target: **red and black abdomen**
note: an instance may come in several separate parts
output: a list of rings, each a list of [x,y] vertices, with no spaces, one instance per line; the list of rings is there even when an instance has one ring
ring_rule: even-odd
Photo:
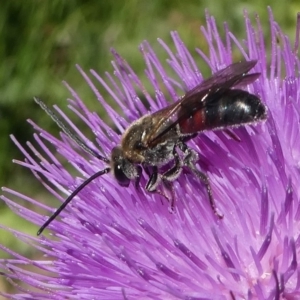
[[[182,134],[191,134],[206,130],[219,129],[223,127],[238,126],[248,123],[252,123],[266,118],[266,108],[258,97],[243,90],[221,89],[220,90],[209,95],[209,93],[205,99],[199,99],[199,105],[195,100],[190,103],[186,102],[179,112],[178,115],[180,130]]]

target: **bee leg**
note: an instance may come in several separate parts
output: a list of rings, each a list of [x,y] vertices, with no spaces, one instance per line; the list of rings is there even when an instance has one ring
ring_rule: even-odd
[[[172,182],[177,179],[180,175],[182,171],[183,162],[176,151],[175,146],[173,150],[174,162],[174,166],[162,174],[159,174],[156,167],[156,172],[152,173],[148,182],[146,186],[146,189],[151,192],[156,192],[164,196],[170,203],[171,207],[171,211],[174,211],[175,201],[175,194]],[[162,182],[167,189],[171,192],[171,198],[166,195],[157,189],[158,185]]]
[[[162,178],[163,180],[168,182],[172,182],[177,179],[180,175],[182,171],[183,163],[182,159],[180,157],[176,151],[175,146],[173,152],[174,162],[174,166],[162,174]]]
[[[138,191],[142,190],[140,188],[140,181],[142,173],[142,168],[141,166],[137,166],[137,172],[138,174],[135,180],[135,186]]]
[[[217,209],[212,192],[212,189],[210,183],[209,177],[204,173],[200,171],[196,168],[195,164],[198,159],[198,153],[192,149],[188,148],[188,146],[182,142],[178,145],[185,155],[184,158],[184,165],[188,167],[202,182],[204,184],[208,194],[210,205],[214,213],[219,219],[223,219],[223,214],[220,214]]]
[[[171,190],[172,195],[171,204],[171,208],[172,212],[174,210],[175,202],[175,195],[174,188],[172,182],[176,180],[180,175],[182,171],[183,163],[182,159],[180,157],[176,151],[176,150],[175,146],[173,150],[174,162],[174,166],[162,174],[162,179],[164,183],[169,190]]]
[[[160,194],[166,198],[171,204],[171,211],[174,211],[175,197],[174,189],[172,183],[172,182],[178,178],[181,173],[183,164],[182,161],[179,156],[174,147],[173,156],[174,154],[174,166],[162,174],[159,174],[158,171],[157,167],[153,167],[153,172],[150,176],[149,180],[146,186],[146,190],[150,192],[156,192]],[[162,182],[167,189],[171,191],[172,196],[171,198],[169,197],[165,194],[157,189],[157,188],[161,182]]]
[[[153,167],[152,169],[152,173],[151,173],[148,181],[145,188],[149,192],[156,192],[156,190],[161,181],[161,174],[158,173],[158,169],[157,167]]]
[[[149,179],[147,183],[145,188],[148,192],[153,193],[157,193],[163,196],[169,201],[169,198],[164,194],[161,191],[157,190],[157,188],[161,182],[161,174],[158,173],[158,168],[156,167],[151,168],[151,172],[148,167],[145,167],[145,170],[148,175],[149,175]],[[164,203],[161,200],[162,204]]]
[[[166,188],[171,192],[171,198],[165,195],[164,195],[167,199],[169,203],[170,201],[170,212],[174,212],[175,210],[175,193],[173,183],[170,181],[166,181],[168,180],[163,179],[163,183]]]

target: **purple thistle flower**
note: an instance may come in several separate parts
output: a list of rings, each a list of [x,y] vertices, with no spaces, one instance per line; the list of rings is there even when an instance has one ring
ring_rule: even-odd
[[[89,184],[49,227],[55,239],[44,236],[37,238],[6,228],[18,238],[40,250],[46,259],[33,261],[1,246],[14,259],[0,260],[1,274],[20,289],[17,295],[2,295],[16,299],[256,299],[298,299],[300,295],[300,268],[298,261],[300,250],[299,159],[300,155],[299,120],[299,60],[296,53],[299,43],[300,17],[298,21],[296,42],[294,48],[274,20],[270,10],[271,40],[264,37],[258,18],[256,31],[245,12],[247,38],[240,44],[225,24],[225,42],[221,41],[214,18],[207,14],[207,27],[201,29],[211,50],[208,57],[199,48],[197,52],[214,73],[232,63],[232,48],[237,48],[246,60],[259,60],[252,72],[260,72],[261,76],[246,88],[252,93],[259,96],[268,107],[268,119],[264,124],[233,129],[242,142],[236,142],[221,131],[203,133],[188,144],[200,153],[199,167],[209,175],[218,209],[225,215],[223,220],[216,220],[209,205],[205,188],[191,172],[184,172],[175,183],[176,200],[176,214],[169,213],[168,205],[162,196],[136,190],[133,184],[126,188],[120,187],[111,175],[104,175]],[[143,95],[149,103],[152,112],[166,106],[169,100],[176,101],[182,94],[202,81],[203,77],[195,62],[176,32],[171,34],[178,53],[173,53],[163,41],[158,41],[169,55],[168,64],[176,75],[170,76],[146,41],[140,47],[147,66],[146,73],[153,89],[147,91],[131,68],[114,50],[114,76],[107,74],[106,81],[93,71],[91,73],[109,93],[123,112],[124,118],[108,105],[86,74],[78,68],[118,130],[123,132],[132,121],[148,112],[138,95]],[[32,155],[12,137],[13,140],[26,157],[25,162],[16,162],[30,169],[34,174],[54,196],[62,201],[85,179],[105,167],[103,162],[83,154],[73,142],[62,133],[61,139],[55,138],[29,120],[38,133],[34,135],[39,149],[28,143]],[[70,107],[95,134],[95,142],[89,141],[56,106],[57,110],[69,125],[86,144],[106,157],[121,137],[95,114],[89,111],[73,89],[67,86],[71,93]],[[49,216],[55,210],[17,192],[4,188],[3,201],[22,217],[41,227],[47,218],[24,207],[9,199],[15,196],[44,209]],[[77,170],[77,177],[72,176],[49,149],[51,144]],[[265,46],[271,43],[271,56],[267,57]],[[36,267],[34,271],[25,270],[28,265]],[[146,176],[141,179],[141,185],[145,186]],[[20,287],[17,280],[24,284]]]

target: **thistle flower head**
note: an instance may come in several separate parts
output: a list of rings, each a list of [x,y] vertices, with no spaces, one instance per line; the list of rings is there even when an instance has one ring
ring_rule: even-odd
[[[221,39],[214,18],[207,14],[207,24],[201,30],[209,46],[209,56],[197,49],[197,56],[190,53],[176,32],[171,33],[176,50],[174,54],[162,40],[157,40],[168,55],[168,71],[146,41],[139,47],[146,64],[146,73],[152,89],[146,88],[123,58],[114,49],[113,75],[105,74],[105,80],[92,70],[91,75],[106,89],[122,112],[121,115],[106,102],[89,77],[77,67],[118,131],[124,132],[130,123],[149,112],[140,95],[150,105],[150,113],[163,108],[202,81],[203,77],[195,60],[204,59],[213,74],[233,62],[233,48],[239,51],[244,60],[258,60],[252,71],[262,73],[258,79],[246,87],[249,92],[259,96],[268,108],[268,119],[264,124],[235,128],[234,133],[241,141],[235,141],[222,131],[204,133],[189,142],[189,146],[199,152],[200,158],[197,166],[208,174],[218,208],[224,215],[223,220],[217,220],[211,210],[204,185],[187,170],[175,181],[176,213],[170,213],[165,199],[160,194],[149,194],[142,187],[139,191],[132,183],[128,188],[120,187],[112,175],[105,175],[95,180],[85,187],[55,221],[48,226],[52,236],[32,237],[8,228],[16,237],[44,252],[44,260],[31,260],[3,247],[14,259],[0,261],[2,273],[13,285],[19,280],[27,285],[29,289],[19,286],[19,293],[13,299],[170,299],[296,299],[300,296],[300,268],[298,260],[300,250],[299,233],[300,228],[299,179],[300,140],[299,135],[299,60],[297,56],[298,38],[293,46],[274,20],[270,11],[271,38],[264,37],[258,17],[255,28],[245,12],[246,37],[241,44],[225,24],[225,39]],[[106,166],[103,162],[82,152],[65,134],[56,139],[33,122],[29,121],[37,132],[34,136],[39,148],[27,143],[30,152],[11,137],[27,159],[19,165],[29,168],[53,195],[62,201],[84,180]],[[91,148],[101,155],[108,156],[113,146],[119,144],[120,136],[95,113],[89,111],[76,92],[67,85],[72,95],[69,101],[71,110],[91,129],[95,136],[93,141],[86,138],[58,107],[54,107],[72,130]],[[25,208],[9,199],[15,196],[45,209],[48,216],[56,209],[45,206],[33,199],[4,187],[3,201],[22,217],[40,226],[46,221],[45,216]],[[76,176],[72,175],[49,149],[49,145],[54,146],[60,155],[66,159],[77,172]],[[146,184],[147,174],[142,174],[141,187]],[[27,271],[25,265],[33,265],[37,270]],[[269,55],[265,52],[268,45],[272,47]]]

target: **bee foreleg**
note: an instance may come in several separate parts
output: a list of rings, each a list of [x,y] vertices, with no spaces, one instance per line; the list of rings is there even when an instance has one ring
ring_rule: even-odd
[[[188,148],[186,144],[182,143],[179,145],[180,149],[185,153],[184,160],[184,165],[188,167],[202,182],[204,184],[208,194],[210,205],[214,213],[218,218],[222,219],[223,215],[218,212],[215,201],[213,196],[209,178],[206,174],[198,170],[195,165],[197,160],[198,160],[198,153],[192,149]]]
[[[174,147],[173,155],[174,159],[174,166],[162,174],[162,178],[163,180],[168,182],[172,182],[177,179],[180,175],[182,171],[183,163],[182,159],[179,156]]]
[[[162,176],[162,175],[158,173],[158,169],[157,167],[153,167],[152,169],[152,173],[150,175],[150,172],[148,168],[145,169],[147,174],[149,175],[149,179],[145,187],[147,191],[151,193],[155,193],[155,192],[163,196],[169,201],[169,198],[164,194],[160,191],[157,190],[157,188],[161,182]]]
[[[140,190],[140,181],[142,173],[142,167],[140,166],[135,167],[137,168],[137,176],[135,180],[135,186],[137,190]]]
[[[158,173],[158,169],[157,167],[153,167],[152,170],[152,174],[150,176],[145,188],[149,192],[155,192],[157,188],[161,181],[161,174]]]
[[[177,179],[180,175],[182,171],[183,162],[176,151],[175,146],[174,149],[173,153],[174,161],[174,166],[162,174],[159,173],[157,167],[156,167],[152,170],[154,171],[150,176],[149,180],[146,186],[146,190],[150,192],[156,192],[162,195],[168,199],[171,203],[171,210],[174,210],[174,199],[175,199],[173,187],[172,182]],[[171,199],[164,194],[157,190],[157,188],[162,181],[163,183],[167,189],[171,190],[172,195]]]

